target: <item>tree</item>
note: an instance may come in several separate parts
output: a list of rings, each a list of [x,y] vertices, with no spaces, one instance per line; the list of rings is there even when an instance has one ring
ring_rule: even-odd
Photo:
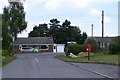
[[[109,49],[109,53],[114,54],[120,54],[120,36],[113,38],[111,43],[110,44],[108,48]]]
[[[20,33],[27,28],[27,22],[25,20],[25,14],[23,4],[20,2],[9,2],[10,4],[9,8],[8,6],[9,10],[9,20],[8,21],[10,29],[10,33],[12,37],[16,39],[17,38],[17,34]]]
[[[13,47],[13,43],[14,39],[18,38],[17,37],[17,34],[22,32],[22,31],[26,29],[27,25],[27,22],[25,20],[25,14],[23,4],[20,2],[9,2],[9,7],[4,7],[3,11],[2,22],[2,48],[5,49],[9,50],[10,52],[12,45]]]
[[[2,47],[2,39],[1,41],[2,37],[2,15],[0,15],[0,50]]]
[[[55,38],[57,38],[57,34],[59,30],[57,29],[59,29],[61,25],[58,23],[60,23],[59,19],[58,21],[56,17],[55,19],[51,19],[49,24],[50,26],[49,34],[52,38],[53,37],[54,42],[57,43],[57,39]]]
[[[92,37],[90,37],[86,39],[84,43],[85,45],[90,44],[91,44],[92,48],[92,52],[97,52],[99,49],[98,41],[94,38]]]
[[[66,19],[60,27],[58,31],[57,32],[57,43],[63,44],[67,44],[68,41],[70,36],[70,30],[68,29],[71,24],[71,22]]]
[[[2,14],[0,14],[0,30],[2,30]]]
[[[71,22],[66,19],[64,23],[63,21],[62,27],[64,28],[68,28],[71,24]]]
[[[80,44],[84,44],[84,43],[87,38],[87,33],[85,32],[84,31],[82,35],[81,33]]]
[[[57,18],[54,19],[51,19],[49,25],[50,25],[50,29],[53,30],[59,29],[57,28],[61,25],[59,23],[61,22],[57,20]]]
[[[34,30],[29,33],[29,37],[45,37],[50,36],[48,34],[49,30],[47,24],[43,23],[45,24],[39,24],[39,26],[36,26],[32,29]]]
[[[8,50],[10,46],[10,45],[12,42],[12,38],[10,32],[9,21],[8,23],[9,18],[9,14],[8,10],[10,10],[6,7],[5,6],[2,18],[2,47],[3,49],[7,49]]]
[[[47,24],[39,24],[39,26],[36,26],[32,29],[34,30],[29,33],[29,37],[45,37],[46,36],[53,37],[54,42],[58,44],[67,44],[67,42],[72,42],[70,41],[75,42],[76,42],[80,44],[83,44],[86,38],[87,38],[87,34],[85,32],[82,34],[81,35],[81,31],[78,26],[71,26],[71,22],[66,19],[62,24],[63,25],[60,25],[60,21],[56,19],[51,19],[49,24],[50,26],[50,28],[48,28]]]

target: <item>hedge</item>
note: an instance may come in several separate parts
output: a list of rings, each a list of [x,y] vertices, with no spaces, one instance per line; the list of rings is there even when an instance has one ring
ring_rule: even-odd
[[[120,54],[120,36],[113,38],[111,43],[110,44],[108,50],[109,48],[109,53],[112,54]]]
[[[69,52],[75,54],[73,55],[77,55],[81,52],[86,52],[86,48],[85,45],[72,44],[69,44],[67,47]]]
[[[116,42],[112,42],[111,44],[110,42],[109,49],[109,53],[112,54],[116,54],[120,53],[120,44],[119,44]]]
[[[10,56],[10,52],[9,54],[8,50],[2,50],[2,56]]]
[[[90,37],[86,39],[84,43],[85,45],[90,44],[91,44],[92,48],[92,52],[94,52],[94,53],[99,51],[99,47],[98,42],[94,37],[92,38]]]

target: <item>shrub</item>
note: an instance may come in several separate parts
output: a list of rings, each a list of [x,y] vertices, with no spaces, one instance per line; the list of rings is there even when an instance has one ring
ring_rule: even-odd
[[[108,48],[109,49],[109,53],[112,54],[116,54],[120,53],[120,36],[113,38],[111,43],[110,44]]]
[[[2,55],[2,50],[0,50],[0,55]]]
[[[83,45],[73,44],[69,44],[67,47],[69,52],[75,54],[73,55],[77,55],[81,52],[85,52],[86,51],[86,47]]]
[[[88,38],[86,39],[84,44],[87,45],[87,44],[91,44],[92,48],[92,52],[98,52],[99,50],[99,46],[98,41],[94,38]]]
[[[8,50],[2,50],[2,56],[10,56],[10,52],[9,54]]]

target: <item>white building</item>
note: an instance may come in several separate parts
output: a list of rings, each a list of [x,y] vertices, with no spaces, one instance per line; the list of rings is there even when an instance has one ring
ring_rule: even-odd
[[[54,48],[53,52],[56,53],[64,53],[65,51],[64,52],[65,44],[54,44]]]

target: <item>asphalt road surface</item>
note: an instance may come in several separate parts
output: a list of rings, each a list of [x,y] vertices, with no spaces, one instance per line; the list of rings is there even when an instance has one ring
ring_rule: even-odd
[[[2,72],[2,77],[5,78],[104,78],[103,76],[99,75],[83,69],[75,66],[63,61],[59,60],[55,58],[54,57],[59,54],[55,54],[51,53],[53,54],[18,54],[16,55],[17,59],[3,67]]]

